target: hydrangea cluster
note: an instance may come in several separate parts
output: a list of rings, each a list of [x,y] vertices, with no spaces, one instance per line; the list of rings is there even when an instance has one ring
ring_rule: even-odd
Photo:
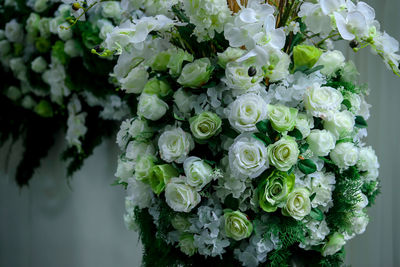
[[[77,162],[81,161],[89,155],[105,133],[99,132],[93,121],[98,119],[98,124],[109,127],[116,121],[121,121],[132,113],[127,100],[123,95],[112,90],[116,86],[108,76],[113,58],[101,59],[91,53],[91,49],[101,46],[107,35],[122,19],[120,2],[115,1],[84,3],[75,3],[71,6],[72,1],[34,1],[3,1],[0,5],[0,58],[2,82],[1,90],[2,120],[10,122],[1,128],[2,140],[9,136],[15,137],[19,134],[12,134],[13,128],[22,126],[31,135],[43,136],[43,142],[47,143],[60,128],[66,128],[67,151],[64,157],[75,162],[69,172],[78,167]],[[23,157],[38,160],[46,154],[52,143],[45,145],[39,140],[31,139],[36,143],[29,153],[37,154]],[[28,162],[25,166],[20,165],[22,179],[30,179],[33,163]],[[73,16],[78,10],[82,10],[84,5],[86,12],[80,12],[87,18],[76,20]],[[98,141],[93,142],[93,129],[98,135]],[[33,121],[43,121],[43,128],[37,126]],[[89,10],[88,5],[96,5]],[[26,135],[18,129],[21,136]],[[11,108],[20,110],[10,111]]]
[[[144,265],[149,266],[162,265],[163,261],[190,265],[199,259],[214,266],[234,264],[257,266],[267,263],[272,266],[283,266],[295,260],[311,265],[341,266],[344,244],[353,237],[364,232],[369,220],[365,209],[373,203],[379,191],[378,176],[379,164],[374,150],[364,143],[369,112],[365,99],[369,89],[357,83],[358,73],[353,63],[346,60],[341,52],[333,48],[334,40],[347,39],[355,50],[368,45],[377,52],[394,72],[398,74],[398,43],[380,30],[372,8],[365,3],[340,0],[320,0],[315,3],[299,1],[268,1],[249,0],[245,3],[217,0],[182,0],[171,8],[172,14],[152,16],[133,14],[133,19],[124,21],[107,35],[104,55],[117,54],[119,58],[112,74],[127,94],[137,94],[137,115],[123,122],[116,140],[121,149],[116,175],[119,183],[128,187],[126,225],[141,232],[145,248]],[[159,256],[167,246],[166,257]],[[148,221],[155,227],[149,230]]]

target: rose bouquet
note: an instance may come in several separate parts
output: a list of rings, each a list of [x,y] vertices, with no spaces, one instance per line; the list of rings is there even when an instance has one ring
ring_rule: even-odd
[[[379,191],[378,176],[379,165],[374,150],[363,142],[369,115],[369,106],[365,100],[369,88],[358,83],[358,73],[353,63],[349,61],[334,46],[338,40],[347,40],[354,51],[369,46],[395,74],[399,73],[398,42],[380,29],[373,8],[363,2],[336,0],[305,1],[293,0],[269,1],[178,0],[174,1],[123,1],[127,12],[139,9],[106,36],[104,56],[119,55],[113,74],[126,94],[138,94],[136,116],[123,122],[116,140],[123,152],[118,160],[117,181],[127,189],[125,222],[128,228],[139,231],[144,248],[143,265],[148,266],[257,266],[286,266],[294,263],[306,266],[338,266],[343,262],[345,242],[364,232],[369,220],[365,209],[371,205]]]
[[[0,1],[0,57],[2,82],[0,88],[0,145],[4,145],[6,140],[12,139],[12,143],[22,138],[25,150],[22,159],[17,168],[16,179],[19,185],[27,184],[35,168],[39,166],[41,158],[45,157],[54,142],[54,137],[60,129],[64,129],[67,146],[62,158],[69,162],[68,171],[69,176],[82,165],[84,159],[88,157],[105,136],[111,135],[118,125],[114,121],[120,121],[130,115],[129,98],[111,89],[115,87],[108,75],[114,64],[111,58],[101,58],[91,53],[91,49],[101,45],[106,36],[122,18],[120,2],[113,1],[99,4],[90,10],[86,8],[87,12],[78,14],[81,8],[57,1],[38,0],[34,1],[7,1]]]

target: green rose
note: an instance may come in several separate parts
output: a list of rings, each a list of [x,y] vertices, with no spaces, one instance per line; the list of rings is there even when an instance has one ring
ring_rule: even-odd
[[[222,121],[219,116],[214,113],[210,112],[204,112],[200,114],[193,117],[189,119],[191,131],[194,137],[200,140],[203,140],[208,139],[215,135],[219,133],[221,129]]]
[[[293,52],[294,65],[296,69],[297,68],[303,66],[305,66],[309,68],[312,68],[316,63],[322,54],[321,50],[313,46],[305,45],[298,45],[294,47]]]
[[[194,62],[186,64],[183,69],[177,81],[177,82],[183,86],[193,88],[197,88],[207,83],[211,76],[212,72],[211,61],[207,58],[202,58],[194,61]]]
[[[341,234],[336,232],[328,237],[328,242],[323,246],[322,250],[322,254],[324,257],[335,254],[336,253],[344,246],[346,242],[345,243],[344,236]]]
[[[172,90],[169,84],[164,81],[160,80],[156,78],[151,78],[146,84],[144,88],[143,92],[146,93],[150,95],[156,94],[160,97],[162,98],[166,96],[172,92]]]
[[[268,212],[272,212],[276,211],[278,207],[283,207],[285,201],[288,195],[293,189],[295,181],[295,175],[290,173],[290,175],[285,172],[275,170],[258,186],[259,202],[260,206],[264,211]]]
[[[247,217],[247,215],[239,211],[226,210],[224,211],[225,225],[225,232],[228,237],[232,238],[237,241],[241,240],[250,236],[253,230],[253,226],[252,224]]]
[[[282,105],[267,105],[268,117],[270,119],[272,126],[276,131],[280,132],[289,131],[293,130],[295,125],[298,112],[298,110],[294,108],[290,108]]]
[[[197,249],[194,244],[194,236],[193,234],[185,233],[183,234],[182,234],[179,240],[179,244],[178,245],[182,252],[187,255],[189,256],[193,256],[196,253]]]
[[[154,56],[150,65],[150,66],[154,71],[158,71],[162,72],[167,70],[168,69],[167,66],[169,62],[171,57],[171,53],[167,50],[168,51],[163,51]]]
[[[194,60],[193,55],[192,55],[185,51],[179,48],[173,48],[169,50],[170,52],[173,56],[171,56],[167,65],[168,69],[169,67],[169,72],[172,77],[177,77],[181,74],[182,68],[182,66],[184,61],[191,62]]]
[[[301,220],[307,215],[311,212],[310,193],[308,189],[304,188],[296,188],[288,195],[285,207],[282,210],[282,214],[286,216],[290,216],[297,220]]]
[[[268,146],[267,149],[268,156],[271,164],[281,171],[288,171],[297,161],[300,152],[299,151],[297,143],[294,138],[289,136],[285,136],[275,143]]]
[[[164,191],[166,185],[171,178],[176,177],[180,174],[179,173],[172,165],[166,164],[162,164],[164,165],[157,165],[152,167],[151,171],[152,173],[149,177],[149,183],[154,193],[159,194]]]
[[[157,159],[152,155],[144,155],[139,158],[136,163],[135,169],[135,173],[136,179],[141,181],[143,182],[147,181],[149,177],[153,174],[152,169],[155,165],[155,163]]]
[[[42,117],[52,117],[54,113],[51,105],[48,101],[44,100],[42,100],[36,105],[35,110],[35,112]]]
[[[218,63],[221,67],[225,68],[227,63],[238,59],[245,54],[245,50],[239,48],[235,48],[229,47],[222,53],[217,53],[218,57]]]
[[[188,231],[191,225],[191,224],[187,217],[183,216],[179,214],[178,214],[171,219],[171,224],[174,228],[175,229],[181,232],[183,232]]]

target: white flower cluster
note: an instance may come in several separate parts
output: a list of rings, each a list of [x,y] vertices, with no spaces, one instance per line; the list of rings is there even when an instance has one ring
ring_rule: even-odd
[[[177,245],[186,255],[223,256],[226,251],[233,252],[235,259],[245,266],[257,266],[268,261],[270,253],[298,244],[301,249],[319,251],[322,257],[337,255],[347,240],[364,231],[368,220],[366,208],[377,194],[379,165],[373,148],[364,146],[362,139],[366,134],[366,120],[369,116],[368,105],[365,100],[368,91],[357,83],[357,71],[352,62],[347,62],[341,52],[327,45],[326,41],[339,36],[349,40],[340,23],[340,15],[351,26],[344,26],[359,43],[368,42],[376,23],[371,9],[360,1],[356,6],[349,1],[320,0],[315,3],[302,2],[282,14],[271,4],[253,0],[233,8],[231,1],[208,0],[186,1],[174,6],[173,13],[155,13],[142,3],[144,15],[132,14],[132,19],[124,20],[108,34],[105,42],[106,54],[113,53],[119,56],[112,75],[126,93],[138,95],[136,117],[124,121],[116,140],[122,151],[116,173],[119,183],[130,186],[128,199],[139,207],[136,212],[148,208],[159,234],[169,246]],[[132,207],[128,205],[126,218],[133,218]],[[359,28],[361,20],[366,23],[367,32]],[[298,240],[289,244],[285,234]],[[138,181],[136,193],[132,179]],[[360,20],[353,25],[352,18]],[[336,222],[333,214],[339,214]],[[153,193],[149,201],[150,189]]]

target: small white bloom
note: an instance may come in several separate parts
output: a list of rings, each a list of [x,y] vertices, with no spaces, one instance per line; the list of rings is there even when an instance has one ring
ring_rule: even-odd
[[[199,191],[211,181],[213,177],[212,175],[213,171],[212,167],[200,158],[191,156],[193,157],[188,157],[184,162],[183,166],[186,177],[186,180],[187,184]]]
[[[131,205],[136,206],[142,209],[150,207],[151,201],[153,197],[153,194],[151,189],[149,185],[142,182],[134,178],[130,178],[129,180],[128,178],[127,199],[133,204]]]
[[[319,71],[326,76],[329,76],[334,75],[337,70],[344,66],[345,58],[341,51],[335,50],[333,51],[329,51],[322,54],[318,60],[316,64],[316,66],[321,65],[325,67]]]
[[[31,62],[31,67],[33,71],[37,73],[41,73],[45,71],[47,67],[47,63],[43,57],[40,56],[36,58]]]
[[[153,144],[148,142],[142,142],[134,140],[130,142],[129,142],[127,147],[126,150],[126,155],[125,153],[126,158],[136,161],[141,156],[147,155],[147,154],[151,155],[155,155],[155,149]]]
[[[376,169],[380,168],[379,167],[378,159],[373,148],[369,146],[370,147],[364,147],[360,148],[359,161],[358,159],[357,166],[360,171],[368,171]]]
[[[129,93],[140,94],[144,88],[145,85],[148,81],[148,74],[147,70],[143,67],[138,67],[134,68],[129,72],[125,78],[120,79],[121,86],[124,91],[125,89],[127,93]]]
[[[10,42],[15,42],[20,43],[22,42],[24,37],[23,26],[16,21],[17,20],[13,19],[5,25],[5,35]]]
[[[129,178],[132,178],[134,174],[135,166],[135,162],[131,160],[122,158],[119,158],[118,160],[118,164],[116,173],[114,174],[118,179],[119,177],[120,181],[127,182]]]
[[[315,83],[308,88],[305,95],[304,102],[307,111],[311,113],[314,117],[321,117],[323,118],[331,116],[331,113],[339,110],[342,102],[343,98],[342,94],[337,90],[331,87],[321,87],[319,84]]]

